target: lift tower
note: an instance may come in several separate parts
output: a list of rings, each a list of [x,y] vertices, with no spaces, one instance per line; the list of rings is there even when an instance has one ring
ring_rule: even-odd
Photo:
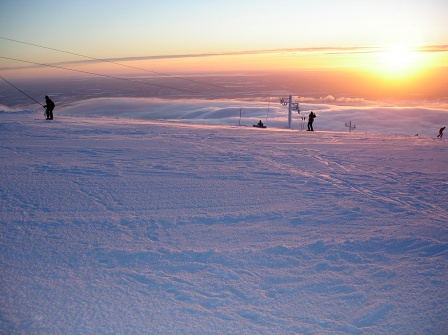
[[[299,103],[293,103],[292,101],[292,97],[290,94],[289,98],[282,98],[280,99],[280,103],[284,106],[288,105],[288,128],[291,129],[292,127],[292,111],[297,111],[299,115],[300,113]]]

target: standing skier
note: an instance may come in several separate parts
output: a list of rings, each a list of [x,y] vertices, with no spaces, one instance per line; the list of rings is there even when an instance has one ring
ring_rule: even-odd
[[[53,101],[46,95],[45,97],[46,103],[47,104],[43,107],[46,108],[46,120],[53,120],[53,111],[55,107],[55,105]]]
[[[439,133],[437,137],[440,137],[442,140],[443,134],[443,132],[446,127],[442,127],[441,129],[440,127]]]
[[[314,119],[316,118],[316,114],[315,113],[311,111],[308,118],[308,130],[306,131],[314,131],[313,126]]]

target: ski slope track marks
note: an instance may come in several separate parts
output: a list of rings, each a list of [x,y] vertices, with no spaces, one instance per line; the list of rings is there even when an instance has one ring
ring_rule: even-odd
[[[309,132],[225,126],[206,126],[107,118],[57,117],[53,122],[37,121],[28,113],[0,113],[1,202],[0,268],[0,334],[446,334],[448,327],[448,224],[447,220],[448,152],[446,140],[419,137],[328,132]]]

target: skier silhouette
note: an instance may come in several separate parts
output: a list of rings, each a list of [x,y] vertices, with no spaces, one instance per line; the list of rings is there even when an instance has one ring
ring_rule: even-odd
[[[53,120],[53,111],[55,107],[55,105],[53,101],[46,95],[45,97],[46,103],[47,104],[43,107],[46,108],[46,120]]]
[[[314,131],[313,126],[314,119],[316,118],[316,114],[311,111],[310,115],[309,113],[308,122],[308,126],[307,124],[308,128],[307,131]]]
[[[443,132],[446,127],[442,127],[441,129],[440,127],[439,133],[437,137],[440,137],[442,140],[443,134]]]

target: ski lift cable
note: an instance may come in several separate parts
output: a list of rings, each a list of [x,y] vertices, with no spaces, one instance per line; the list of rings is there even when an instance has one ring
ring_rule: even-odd
[[[170,86],[151,83],[133,79],[96,73],[88,71],[72,69],[72,68],[65,67],[49,64],[40,63],[13,58],[8,57],[0,56],[1,59],[11,60],[31,64],[36,65],[43,66],[60,69],[76,72],[97,76],[136,83],[153,86],[186,92],[197,94],[204,94],[199,92],[187,89],[178,88]],[[211,97],[218,98],[224,98],[223,96],[219,96],[210,94],[205,94]]]
[[[164,76],[191,82],[207,86],[210,86],[235,92],[240,92],[240,91],[227,87],[182,77],[150,70],[113,61],[106,59],[102,59],[54,48],[9,38],[0,35],[0,39],[22,44],[68,54],[93,60],[112,64],[156,74]],[[0,58],[6,59],[38,65],[56,68],[98,76],[137,83],[176,90],[198,94],[204,94],[193,90],[177,88],[165,85],[155,84],[127,78],[99,74],[87,71],[73,69],[61,66],[50,64],[45,64],[0,56]],[[219,96],[205,93],[205,95],[215,98],[226,98],[223,96]],[[10,83],[8,82],[12,86],[33,100],[38,102]],[[269,96],[268,109],[268,114],[269,112],[270,98]],[[7,80],[2,77],[2,79]]]
[[[102,59],[63,50],[59,49],[26,42],[21,41],[1,36],[0,35],[0,39],[7,40],[13,42],[27,45],[31,46],[45,49],[55,51],[89,59],[97,61],[104,62],[125,67],[139,70],[160,75],[164,76],[192,82],[208,86],[211,86],[232,91],[239,92],[235,90],[227,87],[209,83],[207,83],[191,79],[159,72],[146,69],[117,62],[112,61],[107,59]]]
[[[29,98],[40,105],[45,108],[45,106],[43,105],[38,101],[17,87],[2,76],[0,74],[0,78],[2,79],[10,85],[16,89]]]

